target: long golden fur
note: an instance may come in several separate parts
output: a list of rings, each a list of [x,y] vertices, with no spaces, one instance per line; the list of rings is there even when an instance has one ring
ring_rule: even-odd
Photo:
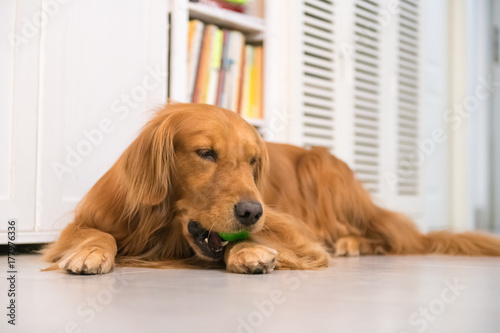
[[[84,274],[107,273],[116,265],[141,266],[163,268],[225,266],[228,271],[240,273],[265,273],[277,269],[318,269],[328,265],[330,254],[351,256],[375,254],[436,254],[500,256],[500,240],[486,234],[472,233],[453,234],[445,231],[422,234],[409,219],[402,215],[377,206],[346,164],[321,148],[305,149],[288,145],[265,143],[254,129],[235,113],[216,107],[199,104],[172,104],[159,111],[114,165],[94,186],[77,207],[74,221],[64,229],[58,241],[44,249],[46,259],[55,263],[53,267]],[[264,204],[263,214],[253,225],[242,225],[235,217],[235,204],[243,200]],[[216,232],[235,232],[244,228],[252,233],[248,240],[231,242],[223,248],[223,255],[213,252],[212,247],[220,251],[221,244]],[[215,242],[215,246],[197,243],[201,236]],[[190,223],[198,226],[201,231],[193,233]]]

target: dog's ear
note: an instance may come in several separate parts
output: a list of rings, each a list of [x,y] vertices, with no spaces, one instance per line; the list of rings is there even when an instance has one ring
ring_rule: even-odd
[[[130,145],[121,158],[124,184],[126,187],[127,197],[131,200],[144,205],[156,205],[162,202],[169,194],[175,158],[174,145],[175,128],[171,114],[162,114],[160,113],[146,125],[136,140]]]

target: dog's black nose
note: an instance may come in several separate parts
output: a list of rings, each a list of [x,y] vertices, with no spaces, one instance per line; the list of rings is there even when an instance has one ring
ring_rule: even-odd
[[[255,224],[263,214],[263,209],[262,205],[258,202],[250,201],[241,202],[237,203],[234,207],[234,212],[235,216],[240,223],[244,225],[249,226]]]

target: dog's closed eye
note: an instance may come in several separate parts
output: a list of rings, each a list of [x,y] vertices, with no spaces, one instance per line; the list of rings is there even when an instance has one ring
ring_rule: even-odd
[[[251,166],[255,165],[256,161],[257,163],[257,159],[258,158],[254,157],[250,160],[250,165],[253,165]]]
[[[202,158],[213,162],[216,162],[217,158],[217,154],[214,150],[210,149],[198,149],[197,151],[196,149],[196,154]]]

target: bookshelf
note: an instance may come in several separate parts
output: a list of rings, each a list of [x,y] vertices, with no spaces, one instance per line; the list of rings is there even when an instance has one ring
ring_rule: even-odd
[[[280,46],[273,39],[279,38],[279,34],[272,32],[278,21],[274,18],[279,14],[277,1],[255,0],[250,2],[247,13],[239,13],[201,3],[195,3],[188,0],[172,0],[170,15],[169,97],[174,100],[182,102],[189,102],[187,90],[187,67],[188,45],[187,41],[189,20],[196,19],[206,24],[214,24],[221,28],[240,31],[244,34],[246,43],[254,45],[263,45],[263,58],[264,64],[263,79],[263,119],[244,118],[245,120],[258,129],[267,140],[276,141],[277,136],[274,132],[269,136],[269,123],[273,118],[272,110],[279,110],[278,103],[275,80],[279,77],[277,71],[278,66],[272,62],[279,61],[275,51]]]
[[[229,29],[239,30],[248,36],[255,35],[262,37],[262,34],[265,29],[265,23],[263,18],[252,15],[239,13],[224,9],[219,8],[201,3],[188,2],[189,19],[198,19],[205,22],[214,23],[212,24],[223,26]]]

